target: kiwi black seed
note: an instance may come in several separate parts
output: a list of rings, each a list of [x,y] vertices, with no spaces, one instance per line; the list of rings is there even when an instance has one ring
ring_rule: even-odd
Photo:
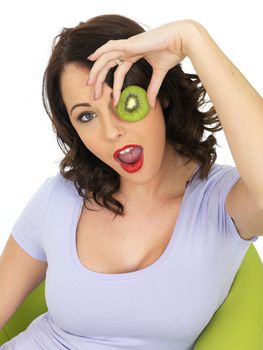
[[[146,117],[150,109],[150,106],[148,101],[147,94],[146,90],[139,86],[135,85],[130,85],[124,89],[121,93],[117,106],[117,113],[121,118],[130,122],[136,122]]]

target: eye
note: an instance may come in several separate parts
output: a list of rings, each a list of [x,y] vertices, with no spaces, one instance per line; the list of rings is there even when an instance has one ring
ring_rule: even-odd
[[[91,120],[95,117],[95,113],[93,112],[83,112],[78,116],[77,120],[81,122],[89,122]],[[85,115],[89,115],[88,120],[84,121],[83,121],[82,117]]]

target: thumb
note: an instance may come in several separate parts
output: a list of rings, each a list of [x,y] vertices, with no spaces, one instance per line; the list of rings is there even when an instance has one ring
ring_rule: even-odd
[[[156,99],[157,93],[158,95],[159,90],[164,78],[167,73],[166,71],[154,70],[153,71],[152,75],[147,91],[147,97],[150,105],[153,109],[155,107]]]

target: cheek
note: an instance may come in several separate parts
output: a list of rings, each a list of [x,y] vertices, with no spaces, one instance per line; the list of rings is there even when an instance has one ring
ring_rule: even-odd
[[[165,137],[165,129],[166,129],[164,117],[161,110],[158,109],[158,110],[150,112],[148,116],[145,118],[145,122],[143,126],[145,133],[153,138],[161,139]]]
[[[166,141],[166,127],[165,125],[164,118],[159,114],[153,117],[150,124],[146,127],[147,138],[149,138],[153,151],[154,152],[160,156],[163,152],[165,147]]]

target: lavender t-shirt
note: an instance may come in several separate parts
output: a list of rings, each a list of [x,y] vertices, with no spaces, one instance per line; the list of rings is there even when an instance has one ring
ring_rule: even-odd
[[[235,167],[228,165],[220,165],[215,163],[210,170],[208,178],[200,181],[197,167],[186,189],[171,239],[161,257],[147,267],[133,272],[112,274],[101,273],[90,270],[80,262],[76,248],[76,229],[83,204],[83,198],[79,196],[72,181],[65,180],[59,172],[54,176],[47,178],[27,204],[12,229],[12,235],[19,245],[30,255],[36,259],[48,262],[45,290],[48,311],[35,319],[27,329],[0,347],[3,350],[54,350],[59,349],[84,350],[115,350],[120,349],[161,350],[191,350],[197,338],[227,296],[239,267],[250,244],[259,238],[254,236],[250,241],[241,239],[231,218],[227,213],[224,205],[227,194],[240,175]]]

